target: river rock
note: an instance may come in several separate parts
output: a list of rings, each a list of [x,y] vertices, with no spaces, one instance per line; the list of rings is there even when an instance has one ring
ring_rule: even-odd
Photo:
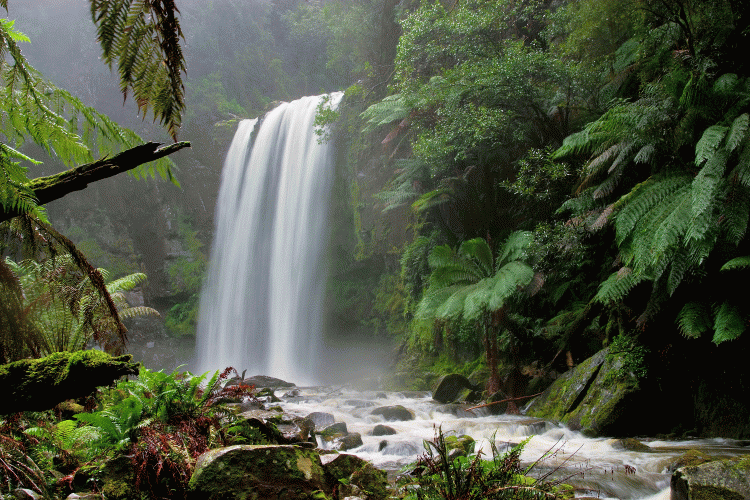
[[[694,466],[687,466],[677,469],[671,477],[671,500],[712,500],[716,499],[731,500],[745,500],[750,499],[750,457],[740,458],[736,457],[733,459],[719,460],[708,462]]]
[[[328,486],[320,457],[316,451],[288,445],[271,446],[267,445],[237,445],[208,451],[199,457],[188,485],[188,498],[196,500],[228,498],[257,498],[267,500],[298,500],[313,498],[314,492],[321,491],[329,495],[331,490]]]
[[[359,447],[363,445],[363,441],[360,433],[354,432],[355,433],[350,433],[335,440],[335,447],[340,451],[345,451],[353,449]]]
[[[397,431],[391,427],[382,424],[378,424],[373,428],[371,436],[376,436],[393,435],[397,434]]]
[[[260,375],[255,376],[244,379],[243,383],[247,385],[251,385],[258,389],[263,388],[286,388],[297,387],[294,383],[289,382],[276,378],[268,376]]]
[[[561,376],[541,395],[530,404],[526,411],[527,415],[560,421],[573,430],[579,430],[590,437],[603,435],[618,436],[632,435],[643,424],[642,409],[645,402],[639,399],[637,381],[632,373],[624,371],[624,357],[622,353],[609,355],[609,349],[603,349],[574,369],[570,370]]]
[[[474,452],[475,440],[471,436],[465,435],[459,436],[451,435],[444,438],[444,439],[447,450],[460,450],[464,456],[468,455]]]
[[[436,406],[434,409],[437,412],[453,415],[459,418],[475,418],[479,416],[479,414],[473,410],[469,411],[464,405],[456,403],[448,404]]]
[[[340,454],[333,456],[322,456],[325,470],[334,481],[340,485],[338,491],[339,497],[346,498],[355,495],[359,495],[366,500],[385,500],[388,496],[388,483],[386,473],[376,468],[368,462],[354,455],[346,454]],[[348,488],[348,486],[355,486],[358,491]]]
[[[433,390],[433,399],[444,404],[458,401],[459,395],[461,395],[463,391],[468,389],[469,393],[473,392],[475,388],[473,384],[465,376],[458,374],[449,374],[440,378]]]
[[[330,425],[335,424],[335,419],[333,415],[329,413],[321,412],[313,412],[308,415],[307,418],[314,422],[316,429],[323,429]]]
[[[321,438],[326,441],[331,441],[337,438],[343,437],[348,434],[346,423],[342,422],[338,422],[328,426],[323,429],[319,432]]]
[[[414,413],[401,405],[396,405],[392,406],[385,406],[374,409],[371,413],[373,415],[382,415],[386,421],[403,421],[412,420],[415,418]]]
[[[692,449],[677,457],[670,457],[659,462],[660,468],[659,470],[666,470],[666,472],[671,473],[680,468],[688,466],[696,466],[711,461],[715,460],[715,458],[704,451]]]

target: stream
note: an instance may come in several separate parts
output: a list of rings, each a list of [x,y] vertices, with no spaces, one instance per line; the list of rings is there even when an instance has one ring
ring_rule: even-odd
[[[530,475],[550,473],[576,488],[576,497],[629,500],[634,499],[669,499],[670,474],[666,471],[671,461],[689,449],[702,450],[719,458],[750,453],[749,443],[725,439],[708,439],[677,441],[641,439],[651,450],[640,452],[624,450],[618,440],[607,438],[588,438],[559,424],[532,417],[505,415],[490,415],[485,408],[467,412],[456,405],[444,405],[433,400],[429,392],[365,392],[328,387],[306,387],[293,390],[277,390],[282,400],[279,404],[286,413],[304,417],[314,412],[323,412],[332,415],[336,422],[344,422],[349,433],[357,432],[362,435],[363,445],[347,451],[369,461],[394,477],[398,471],[424,453],[423,440],[432,440],[438,427],[447,435],[470,435],[476,442],[476,449],[481,449],[484,457],[491,457],[490,440],[494,441],[500,453],[528,438],[521,459],[526,464],[537,462]],[[381,415],[370,414],[375,407],[401,405],[415,413],[415,420],[386,422]],[[373,427],[382,423],[396,430],[396,435],[372,436]],[[330,446],[318,438],[320,448]]]

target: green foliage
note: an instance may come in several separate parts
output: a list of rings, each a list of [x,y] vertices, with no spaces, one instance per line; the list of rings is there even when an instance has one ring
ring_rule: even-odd
[[[159,1],[107,0],[91,0],[91,16],[97,27],[97,32],[105,63],[112,67],[113,63],[117,63],[121,91],[126,98],[131,91],[139,109],[145,113],[152,107],[154,117],[166,126],[175,141],[181,122],[181,115],[184,109],[184,85],[181,79],[186,67],[179,40],[183,37],[178,16],[179,12],[173,0]]]
[[[608,354],[609,357],[619,356],[622,360],[622,365],[616,373],[616,376],[625,379],[633,376],[637,381],[646,378],[649,370],[647,357],[650,352],[648,348],[640,344],[631,337],[622,334],[615,337],[610,344]]]
[[[485,240],[479,238],[463,242],[457,252],[446,245],[435,247],[431,252],[429,262],[433,270],[430,276],[430,283],[417,309],[416,316],[420,318],[434,318],[440,320],[464,318],[470,320],[478,320],[490,312],[501,308],[506,300],[520,288],[529,284],[534,274],[531,268],[519,260],[530,241],[530,232],[517,232],[510,235],[498,252],[498,257],[494,259],[491,249]]]
[[[415,470],[413,475],[403,475],[399,484],[407,500],[512,499],[530,499],[555,497],[557,483],[548,480],[547,476],[537,480],[525,475],[530,472],[530,468],[523,468],[519,459],[527,440],[522,442],[503,454],[499,453],[492,439],[491,448],[492,457],[488,460],[482,460],[480,454],[471,457],[461,456],[453,459],[449,458],[448,438],[443,434],[442,429],[438,428],[434,440],[424,442],[426,453],[414,464],[407,468]]]
[[[125,293],[147,279],[144,273],[136,273],[105,283],[107,296],[103,296],[92,283],[90,276],[83,274],[75,264],[70,253],[40,261],[27,260],[17,263],[6,257],[5,265],[20,289],[23,299],[14,306],[23,310],[24,321],[28,324],[25,328],[29,336],[25,339],[26,349],[16,355],[39,357],[60,351],[75,351],[85,349],[93,342],[110,350],[116,350],[122,341],[117,336],[115,322],[119,322],[119,318],[113,318],[110,313],[110,303],[116,308],[119,317],[126,318],[151,314],[158,315],[158,311],[145,307],[130,307],[125,298]],[[104,281],[109,274],[104,270],[98,270]]]

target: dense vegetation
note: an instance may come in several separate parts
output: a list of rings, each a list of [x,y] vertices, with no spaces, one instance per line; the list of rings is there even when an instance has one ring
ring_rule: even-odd
[[[366,80],[348,88],[350,108],[341,111],[348,128],[369,134],[352,139],[347,160],[352,172],[365,172],[351,182],[356,258],[380,270],[368,279],[372,291],[361,290],[374,305],[362,312],[363,320],[403,341],[402,356],[413,361],[408,352],[466,362],[483,350],[491,368],[499,354],[507,358],[505,390],[514,394],[519,371],[536,376],[562,371],[609,344],[629,351],[640,376],[662,385],[686,384],[688,393],[708,395],[729,378],[735,388],[746,383],[735,354],[747,343],[748,296],[740,286],[748,267],[749,70],[739,51],[750,35],[747,7],[724,1],[511,2],[478,0],[455,2],[402,2],[396,12],[402,29],[387,94],[379,98],[377,81]],[[507,237],[520,229],[531,234],[519,257],[521,274],[506,276],[496,263],[503,259]],[[505,280],[510,278],[519,292],[508,296]],[[375,203],[362,195],[375,194]],[[350,294],[348,286],[335,292]]]

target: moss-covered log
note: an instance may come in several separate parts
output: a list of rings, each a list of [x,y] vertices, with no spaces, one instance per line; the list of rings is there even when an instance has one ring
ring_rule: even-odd
[[[114,156],[76,167],[54,175],[32,179],[25,186],[33,191],[37,204],[42,205],[62,197],[72,192],[84,189],[91,183],[131,170],[143,164],[160,159],[182,149],[190,146],[190,142],[178,142],[161,148],[159,143],[149,142],[124,151]],[[0,222],[21,215],[17,211],[0,209]]]
[[[21,411],[40,411],[52,408],[60,402],[90,395],[97,387],[109,385],[115,380],[126,375],[138,374],[139,364],[132,362],[132,355],[113,357],[101,351],[89,350],[74,352],[58,352],[41,359],[17,361],[0,366],[0,414],[9,414]]]

